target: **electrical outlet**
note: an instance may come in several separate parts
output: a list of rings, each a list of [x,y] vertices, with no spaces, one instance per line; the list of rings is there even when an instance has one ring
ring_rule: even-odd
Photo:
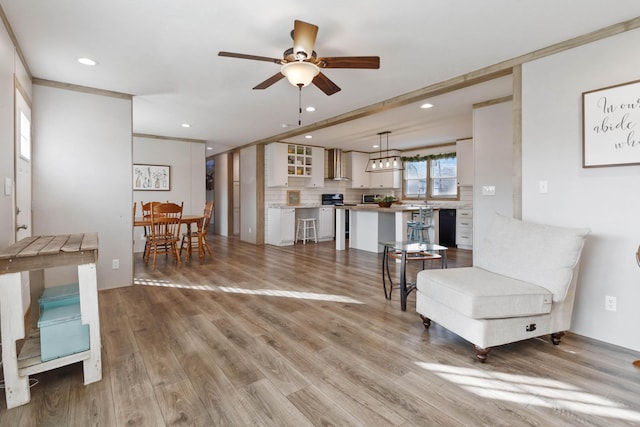
[[[617,310],[617,304],[616,297],[610,296],[605,296],[605,310],[610,311],[616,312]]]
[[[119,269],[119,259],[113,259],[112,262],[112,269]]]

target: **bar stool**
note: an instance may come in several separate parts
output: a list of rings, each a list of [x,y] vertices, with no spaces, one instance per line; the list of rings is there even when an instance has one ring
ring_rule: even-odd
[[[430,229],[434,228],[433,221],[433,207],[420,207],[417,221],[412,220],[407,222],[408,241],[412,242],[431,243],[430,238]]]
[[[300,233],[302,230],[302,240],[304,245],[307,242],[305,241],[313,239],[314,242],[317,243],[316,218],[298,218],[297,222],[296,239],[296,243],[300,238]],[[313,232],[313,236],[311,236],[310,232]]]

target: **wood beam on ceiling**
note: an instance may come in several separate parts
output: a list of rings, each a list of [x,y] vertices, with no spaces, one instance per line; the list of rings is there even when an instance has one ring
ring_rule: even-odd
[[[630,20],[620,23],[558,43],[481,69],[410,92],[352,111],[286,132],[251,142],[247,146],[259,144],[264,144],[282,140],[383,112],[390,109],[399,107],[429,98],[471,86],[511,74],[514,67],[548,56],[635,29],[640,28],[640,16]]]

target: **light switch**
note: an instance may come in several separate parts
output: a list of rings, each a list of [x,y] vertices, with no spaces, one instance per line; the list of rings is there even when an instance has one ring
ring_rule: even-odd
[[[548,193],[548,183],[546,180],[543,180],[539,181],[539,191],[541,194],[545,194]]]
[[[495,195],[495,186],[482,186],[482,195],[496,196]]]
[[[5,196],[9,196],[12,195],[12,179],[7,177],[4,182],[4,192]]]

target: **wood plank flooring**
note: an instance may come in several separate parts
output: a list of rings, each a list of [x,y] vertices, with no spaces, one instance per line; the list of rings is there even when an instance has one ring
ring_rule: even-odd
[[[3,389],[0,393],[0,426],[303,426],[307,425],[416,426],[500,425],[509,426],[599,426],[640,425],[640,370],[631,364],[640,354],[568,333],[557,347],[547,339],[534,339],[493,349],[486,364],[476,363],[471,345],[434,323],[427,332],[415,311],[415,295],[410,295],[407,312],[400,311],[397,289],[391,301],[385,301],[380,278],[381,255],[355,250],[335,252],[333,242],[286,247],[256,246],[216,235],[209,239],[215,256],[200,266],[196,258],[176,268],[171,258],[159,260],[156,272],[146,267],[137,254],[135,286],[99,292],[104,380],[84,387],[81,363],[34,376],[38,381],[29,404],[7,411]],[[471,265],[471,252],[451,249],[449,253],[449,268]],[[415,276],[417,264],[410,267],[410,276]]]

